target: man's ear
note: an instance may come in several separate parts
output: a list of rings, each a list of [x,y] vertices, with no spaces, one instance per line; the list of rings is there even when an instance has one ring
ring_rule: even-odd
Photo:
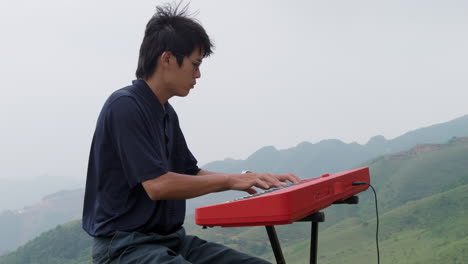
[[[163,65],[163,67],[165,66],[169,66],[171,62],[171,57],[172,59],[173,55],[170,51],[164,51],[161,55],[159,61],[160,59],[160,65]]]

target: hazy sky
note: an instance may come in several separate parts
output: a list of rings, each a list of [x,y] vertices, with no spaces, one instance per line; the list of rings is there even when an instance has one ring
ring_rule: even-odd
[[[240,1],[191,0],[191,11],[199,11],[197,17],[216,44],[215,54],[203,62],[201,78],[187,98],[175,98],[170,101],[177,110],[188,145],[201,164],[228,157],[245,158],[262,146],[273,145],[280,149],[292,147],[303,141],[315,142],[330,138],[365,144],[373,135],[383,135],[389,139],[418,128],[450,120],[468,113],[468,0],[414,1],[409,0],[367,1],[342,0],[324,1]],[[42,175],[85,178],[90,143],[96,120],[103,103],[111,92],[129,84],[134,77],[139,47],[147,21],[160,1],[32,0],[1,0],[0,5],[0,76],[1,80],[0,113],[0,178],[24,178]]]

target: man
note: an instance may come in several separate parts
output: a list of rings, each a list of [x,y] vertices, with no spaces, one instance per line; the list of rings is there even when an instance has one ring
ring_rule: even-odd
[[[230,174],[205,171],[198,168],[196,160],[190,152],[180,129],[176,113],[168,101],[173,96],[186,96],[201,76],[200,67],[203,59],[212,53],[211,41],[201,25],[186,15],[187,7],[179,11],[179,6],[160,6],[147,25],[140,51],[136,74],[137,80],[131,85],[113,93],[104,104],[98,119],[90,153],[83,214],[83,229],[94,237],[93,262],[102,263],[267,263],[263,260],[252,257],[215,243],[210,243],[193,236],[186,236],[182,226],[185,215],[185,199],[197,197],[205,194],[227,190],[238,190],[255,193],[254,187],[266,189],[279,186],[286,181],[297,182],[298,178],[292,174],[277,175],[256,173],[242,174]]]

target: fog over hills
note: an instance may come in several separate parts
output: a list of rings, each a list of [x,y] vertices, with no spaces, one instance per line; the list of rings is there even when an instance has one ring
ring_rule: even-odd
[[[59,190],[80,188],[84,186],[84,180],[80,180],[68,177],[63,177],[43,175],[44,176],[39,176],[29,179],[0,179],[0,191],[1,195],[0,204],[0,212],[7,210],[15,210],[38,202],[45,196],[52,193],[58,192]]]

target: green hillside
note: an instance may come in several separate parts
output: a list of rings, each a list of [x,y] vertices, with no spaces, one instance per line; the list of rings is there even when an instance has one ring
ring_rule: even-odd
[[[465,263],[461,260],[468,259],[468,218],[467,213],[468,181],[468,138],[454,138],[445,144],[430,144],[418,145],[409,150],[395,154],[378,157],[364,164],[370,167],[372,183],[378,191],[381,217],[381,251],[382,263]],[[320,224],[319,263],[376,263],[375,250],[375,214],[372,192],[368,191],[360,194],[360,205],[336,205],[324,210],[326,217],[325,223]],[[80,223],[74,221],[43,234],[12,253],[0,259],[0,263],[86,263],[90,258],[90,238],[82,231]],[[245,252],[272,260],[272,253],[264,227],[242,228],[215,228],[204,230],[193,224],[193,217],[188,216],[185,225],[188,233],[199,235],[203,238],[222,243]],[[276,228],[288,263],[307,263],[309,248],[310,223],[299,223]]]
[[[461,260],[468,259],[468,209],[468,184],[448,191],[419,200],[409,202],[404,205],[380,215],[380,246],[382,263],[466,263]],[[375,216],[367,219],[354,217],[348,218],[324,230],[320,223],[319,242],[319,263],[376,263],[375,229],[376,221]],[[192,232],[206,239],[221,242],[234,248],[274,261],[266,232],[262,226],[253,228],[216,228],[207,230],[193,229]],[[309,256],[309,249],[310,223],[297,223],[290,225],[276,227],[287,263],[305,263]]]
[[[458,186],[468,184],[468,138],[454,138],[445,144],[420,144],[406,151],[394,154],[382,156],[360,165],[356,167],[361,167],[365,166],[370,167],[371,175],[371,183],[375,188],[379,196],[381,212],[385,212],[411,201],[417,200],[452,189]],[[347,217],[358,217],[366,219],[373,216],[373,200],[372,193],[369,191],[359,195],[360,197],[360,204],[356,206],[334,206],[325,210],[327,217],[327,221],[326,226],[331,225]]]
[[[30,241],[23,246],[19,247],[16,251],[0,258],[0,263],[5,264],[28,264],[32,263],[39,264],[86,264],[91,263],[91,238],[81,229],[81,221],[77,220],[58,226],[50,231],[44,233]]]
[[[77,189],[58,192],[44,197],[41,202],[23,208],[19,210],[11,211],[4,211],[0,213],[0,255],[4,252],[13,250],[43,232],[51,229],[59,224],[65,223],[72,220],[81,218],[82,214],[83,197],[84,193],[84,189]]]
[[[416,264],[443,263],[464,264],[468,258],[468,205],[465,201],[468,197],[468,185],[463,185],[452,190],[416,201],[410,202],[381,216],[380,245],[382,263],[407,263]],[[319,259],[321,264],[332,263],[376,263],[375,228],[375,218],[364,221],[354,218],[344,221],[319,233]],[[309,241],[304,241],[292,244],[283,243],[287,263],[305,263],[304,259],[308,259]]]

